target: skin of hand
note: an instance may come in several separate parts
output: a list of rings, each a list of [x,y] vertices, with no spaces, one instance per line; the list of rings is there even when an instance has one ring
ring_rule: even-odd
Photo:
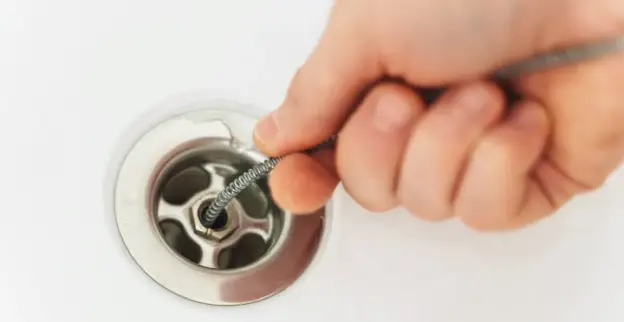
[[[553,49],[596,41],[624,34],[624,2],[620,0],[474,0],[343,0],[335,2],[328,24],[316,48],[294,77],[284,101],[278,109],[261,119],[255,130],[255,142],[262,151],[273,156],[288,154],[270,176],[269,182],[277,205],[294,212],[308,213],[323,206],[340,181],[355,200],[370,211],[383,212],[401,206],[420,218],[436,221],[457,217],[471,228],[487,231],[517,229],[552,214],[574,196],[598,188],[622,161],[624,154],[624,55],[620,54],[524,76],[514,81],[512,87],[524,97],[507,112],[500,88],[485,80],[493,71],[512,63]],[[319,143],[335,133],[340,133],[335,149],[308,156],[297,152]],[[416,88],[444,87],[449,89],[437,100],[427,107]]]

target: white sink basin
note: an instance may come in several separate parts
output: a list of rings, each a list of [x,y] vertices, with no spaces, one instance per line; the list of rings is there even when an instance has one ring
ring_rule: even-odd
[[[224,307],[203,305],[175,296],[149,278],[128,254],[118,232],[105,190],[111,182],[111,158],[121,152],[127,131],[146,131],[135,122],[167,115],[172,102],[193,96],[229,99],[263,107],[265,112],[279,105],[290,78],[311,51],[324,26],[332,1],[242,0],[217,1],[207,0],[125,0],[3,0],[0,4],[0,141],[2,148],[0,194],[4,202],[0,252],[0,321],[175,321],[264,322],[325,320],[348,321],[504,322],[624,321],[624,198],[624,174],[616,173],[602,190],[575,200],[555,216],[529,229],[510,234],[484,235],[473,232],[456,223],[426,224],[400,211],[384,214],[367,214],[340,189],[335,193],[329,235],[313,265],[288,290],[266,300],[244,306]]]

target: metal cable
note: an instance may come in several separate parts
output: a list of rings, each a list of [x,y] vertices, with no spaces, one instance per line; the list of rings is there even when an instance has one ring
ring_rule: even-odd
[[[541,54],[500,69],[493,74],[494,79],[503,80],[510,80],[529,73],[593,59],[620,52],[624,52],[624,36],[617,37],[594,43],[570,47]],[[201,223],[206,227],[210,227],[219,215],[229,203],[233,199],[237,197],[244,189],[261,178],[268,175],[277,165],[281,161],[282,157],[272,157],[255,166],[238,177],[223,190],[218,195],[208,208],[207,207],[200,216]],[[319,145],[303,152],[308,154],[319,149],[333,144],[337,136],[333,135],[332,137]]]
[[[270,173],[281,160],[283,157],[272,157],[256,165],[239,176],[220,192],[210,206],[203,211],[200,217],[200,223],[206,227],[210,227],[228,204],[233,199],[237,196],[250,185]],[[310,154],[323,148],[331,146],[335,141],[337,135],[333,135],[332,137],[320,144],[304,151],[305,154]]]

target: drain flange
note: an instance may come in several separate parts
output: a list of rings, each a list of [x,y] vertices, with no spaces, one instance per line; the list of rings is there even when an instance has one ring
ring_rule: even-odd
[[[201,109],[170,117],[145,132],[130,149],[122,163],[115,186],[114,208],[119,231],[128,251],[137,263],[153,280],[174,293],[190,300],[212,305],[236,305],[254,302],[279,293],[297,280],[315,257],[325,234],[327,206],[313,214],[299,215],[286,212],[274,205],[265,178],[247,189],[229,205],[211,227],[205,227],[200,221],[200,214],[226,185],[238,175],[267,158],[252,147],[251,134],[256,119],[239,110],[224,109],[208,104]]]

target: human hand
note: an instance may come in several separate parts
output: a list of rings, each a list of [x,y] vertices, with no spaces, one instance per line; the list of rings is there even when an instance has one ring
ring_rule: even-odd
[[[573,0],[437,1],[415,0],[343,0],[336,3],[326,30],[317,47],[291,83],[286,99],[278,109],[260,121],[255,132],[256,145],[264,152],[272,156],[288,154],[272,173],[269,182],[276,202],[285,209],[297,212],[311,212],[325,203],[341,179],[348,193],[365,208],[379,213],[401,205],[415,215],[428,220],[442,220],[456,216],[476,230],[497,230],[518,228],[551,214],[576,195],[597,188],[622,161],[624,148],[624,55],[618,55],[521,77],[513,83],[514,89],[525,98],[513,106],[510,115],[504,115],[505,103],[500,88],[482,79],[499,68],[548,50],[612,37],[624,33],[624,3],[620,0],[577,1]],[[426,108],[415,87],[450,87],[440,99]],[[296,152],[317,144],[338,131],[339,135],[335,151],[321,151],[309,156]],[[382,81],[388,78],[399,79],[403,82]]]

